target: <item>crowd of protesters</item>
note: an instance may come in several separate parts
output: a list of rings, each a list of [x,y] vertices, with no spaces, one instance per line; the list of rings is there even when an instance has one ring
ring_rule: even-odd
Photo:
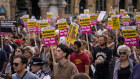
[[[33,34],[28,32],[27,28],[25,28],[23,23],[21,19],[18,22],[17,32],[11,33],[7,35],[4,36],[1,40],[3,39],[3,47],[0,48],[0,72],[1,78],[6,79],[140,79],[140,63],[139,65],[140,59],[140,46],[129,46],[124,45],[124,40],[121,29],[115,30],[108,30],[107,27],[107,21],[105,20],[98,22],[97,26],[92,26],[92,33],[88,33],[88,38],[87,40],[86,34],[82,34],[81,32],[78,33],[74,43],[69,45],[65,39],[66,38],[62,39],[65,41],[60,42],[59,32],[58,34],[57,31],[57,25],[56,25],[52,27],[56,27],[56,30],[58,45],[50,46],[44,46],[43,42],[42,41],[41,35],[38,33]],[[139,42],[140,40],[140,26],[135,24],[135,21],[131,21],[131,25],[135,25],[137,31]],[[77,22],[76,17],[74,21],[76,24]],[[136,56],[134,56],[134,55],[134,50],[136,54]]]

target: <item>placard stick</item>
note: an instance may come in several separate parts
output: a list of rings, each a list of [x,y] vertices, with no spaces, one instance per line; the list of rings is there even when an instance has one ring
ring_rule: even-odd
[[[97,33],[97,28],[95,24],[95,29]]]
[[[34,34],[35,46],[37,46],[36,39],[36,35],[37,34],[33,33]]]
[[[53,52],[52,53],[53,49],[52,51],[52,46],[50,46],[51,50],[52,60],[53,58],[53,64],[55,64],[56,63]]]
[[[89,43],[88,38],[88,34],[86,33],[87,44],[88,46],[88,51],[90,51],[89,48]]]
[[[118,44],[118,38],[117,40],[118,36],[117,33],[117,28],[116,31],[116,48]]]
[[[3,35],[1,35],[1,47],[3,50]]]

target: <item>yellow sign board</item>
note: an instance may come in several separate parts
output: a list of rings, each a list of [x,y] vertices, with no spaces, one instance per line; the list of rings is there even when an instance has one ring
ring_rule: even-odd
[[[112,29],[120,29],[120,25],[119,16],[113,15],[112,18]]]
[[[55,29],[49,29],[51,30],[46,30],[42,31],[42,34],[43,38],[56,36],[55,31]]]

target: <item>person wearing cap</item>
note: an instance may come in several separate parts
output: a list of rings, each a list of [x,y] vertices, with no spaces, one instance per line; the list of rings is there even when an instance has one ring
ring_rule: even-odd
[[[71,78],[74,74],[78,74],[78,71],[76,67],[73,63],[68,60],[69,50],[68,46],[63,44],[59,44],[54,55],[54,56],[57,62],[58,60],[58,63],[54,64],[54,68],[53,71],[51,75],[51,79],[71,79]]]
[[[20,39],[17,39],[13,40],[14,44],[15,42],[17,46],[21,46],[21,42],[22,43]]]
[[[31,69],[32,73],[36,74],[40,79],[44,79],[44,78],[46,75],[46,74],[50,73],[48,72],[44,72],[43,70],[43,66],[44,64],[41,58],[37,57],[33,57],[31,63]],[[50,79],[50,77],[51,76],[47,75],[48,77],[47,79]]]

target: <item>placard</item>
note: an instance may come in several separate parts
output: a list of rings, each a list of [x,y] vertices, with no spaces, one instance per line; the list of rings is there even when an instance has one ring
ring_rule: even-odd
[[[29,15],[26,15],[22,16],[22,19],[24,23],[24,27],[28,27],[28,25]]]
[[[97,25],[97,15],[93,13],[91,13],[90,16],[91,21],[91,25]]]
[[[121,17],[125,16],[125,10],[124,9],[120,9],[120,17]]]
[[[137,25],[140,24],[140,15],[136,15],[136,23]]]
[[[57,41],[55,31],[56,30],[52,27],[43,27],[45,28],[41,28],[42,33],[43,37],[44,46],[46,46],[57,45]]]
[[[123,21],[123,26],[130,26],[130,16],[124,16],[122,17]]]
[[[112,30],[112,19],[110,18],[108,18],[108,23],[107,28],[108,30]]]
[[[139,44],[138,37],[131,37],[129,38],[124,38],[124,44],[128,46],[138,46]]]
[[[92,31],[91,24],[90,15],[88,14],[83,14],[79,16],[81,29],[82,33],[91,33]]]
[[[66,24],[66,19],[61,19],[56,22],[58,23],[59,35],[61,37],[66,37],[68,32],[67,23]]]
[[[89,14],[89,9],[84,9],[84,14]]]
[[[36,25],[37,27],[37,24],[36,19],[29,19],[28,22],[29,31],[30,33],[37,32]]]
[[[136,26],[128,26],[126,27],[122,27],[123,37],[126,38],[133,37],[137,37]]]
[[[76,23],[71,23],[70,27],[69,28],[66,40],[72,44],[74,44],[74,42],[76,38],[78,31],[79,25],[75,24]]]
[[[0,21],[0,26],[1,32],[12,32],[16,31],[17,25],[17,21],[11,21],[7,20],[9,21]]]
[[[52,23],[52,13],[51,12],[47,12],[46,18],[47,16],[48,23]]]
[[[120,29],[120,26],[119,15],[112,15],[112,29]]]
[[[0,21],[3,20],[5,20],[5,16],[0,16]]]

